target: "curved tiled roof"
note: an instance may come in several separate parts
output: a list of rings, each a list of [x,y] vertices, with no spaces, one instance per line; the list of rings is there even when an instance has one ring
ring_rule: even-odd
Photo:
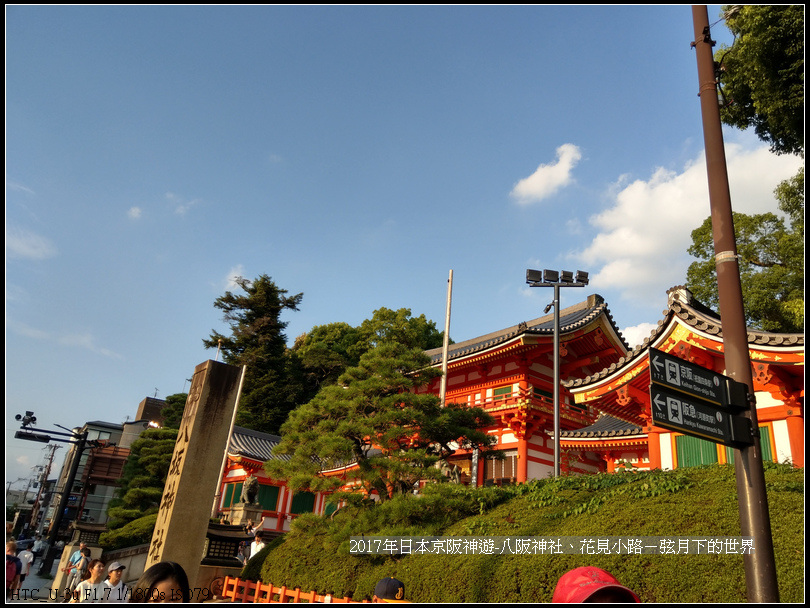
[[[697,300],[686,286],[680,285],[668,289],[668,308],[663,311],[664,317],[653,331],[642,343],[631,350],[617,362],[595,374],[579,379],[564,381],[563,385],[569,388],[587,385],[609,376],[633,360],[647,353],[649,349],[667,329],[672,316],[676,316],[698,331],[715,336],[721,341],[723,336],[720,316]],[[804,334],[786,334],[766,332],[748,328],[747,340],[750,345],[763,346],[804,346]]]
[[[243,427],[235,426],[234,427],[228,449],[228,454],[241,456],[261,462],[273,459],[289,460],[289,456],[276,456],[272,454],[272,449],[281,442],[281,437],[248,429]]]
[[[561,439],[586,438],[595,438],[593,439],[608,438],[627,437],[643,434],[641,427],[626,422],[606,414],[601,414],[597,420],[591,425],[580,429],[564,431],[560,432]]]
[[[511,327],[462,342],[450,345],[448,353],[448,361],[478,353],[505,343],[521,335],[554,335],[554,314],[549,314],[531,321],[518,324]],[[605,316],[621,341],[625,349],[629,348],[611,315],[603,298],[597,294],[593,294],[585,301],[560,311],[560,334],[573,332],[593,321],[601,315]],[[442,347],[425,351],[431,358],[434,365],[442,362]]]

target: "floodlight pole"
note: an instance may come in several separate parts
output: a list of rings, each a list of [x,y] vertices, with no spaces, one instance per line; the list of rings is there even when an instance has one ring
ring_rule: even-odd
[[[553,359],[553,372],[554,378],[553,393],[554,413],[553,417],[554,429],[554,477],[560,477],[560,411],[561,407],[560,396],[560,317],[559,313],[560,307],[560,283],[553,283],[554,290],[553,303],[554,312]]]
[[[585,287],[588,283],[588,273],[581,271],[577,271],[575,279],[573,273],[566,271],[558,272],[545,270],[541,273],[535,270],[527,270],[526,281],[531,287],[554,287],[553,302],[549,305],[554,307],[553,327],[553,412],[554,434],[554,477],[560,477],[560,413],[561,409],[560,390],[561,379],[560,370],[560,287]],[[560,276],[569,280],[559,281]]]

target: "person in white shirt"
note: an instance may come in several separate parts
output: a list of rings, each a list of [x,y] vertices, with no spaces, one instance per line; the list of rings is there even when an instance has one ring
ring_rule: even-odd
[[[129,602],[130,596],[129,590],[122,580],[123,574],[125,567],[118,562],[113,562],[108,569],[108,580],[104,580],[103,599],[104,602],[113,603],[125,603]]]
[[[32,564],[39,558],[42,553],[43,549],[43,541],[41,535],[36,535],[36,539],[31,549],[34,556],[34,561]]]
[[[19,552],[18,557],[22,564],[22,569],[20,575],[20,586],[17,587],[20,588],[26,577],[30,572],[31,566],[34,560],[34,554],[30,550],[26,548]]]
[[[265,543],[263,541],[263,532],[259,529],[255,534],[254,540],[250,546],[250,560],[254,557],[265,547]]]
[[[92,559],[88,565],[86,578],[80,582],[78,584],[73,592],[73,596],[70,603],[102,603],[104,595],[104,587],[103,576],[105,568],[104,561],[97,559]]]

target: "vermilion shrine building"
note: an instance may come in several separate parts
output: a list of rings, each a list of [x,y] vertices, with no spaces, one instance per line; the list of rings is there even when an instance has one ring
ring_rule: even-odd
[[[561,447],[576,455],[598,455],[612,473],[618,463],[629,463],[636,467],[669,469],[702,464],[733,462],[733,450],[722,445],[660,428],[651,424],[649,354],[650,347],[668,352],[682,359],[719,373],[724,373],[723,339],[719,316],[695,300],[687,289],[679,287],[668,291],[668,305],[665,316],[651,336],[618,363],[584,378],[570,380],[565,384],[575,403],[599,410],[603,414],[592,426],[561,433]],[[748,329],[748,339],[763,459],[804,466],[804,337],[800,334],[773,334]]]
[[[717,372],[724,372],[722,332],[718,316],[695,300],[685,287],[669,289],[667,308],[655,331],[639,346],[631,350],[619,332],[602,297],[592,294],[584,302],[560,311],[561,443],[561,468],[563,473],[612,472],[619,466],[668,469],[714,462],[730,462],[734,453],[718,444],[652,426],[649,389],[649,348],[655,348]],[[460,468],[462,484],[505,485],[549,476],[553,471],[553,315],[548,315],[448,347],[446,401],[485,408],[497,421],[487,432],[496,436],[505,459],[488,459],[486,455],[459,450],[448,461]],[[803,467],[804,337],[800,334],[774,334],[750,330],[748,334],[764,460],[790,461]],[[301,512],[325,512],[325,496],[304,493],[292,496],[283,484],[267,478],[262,467],[279,438],[237,427],[232,439],[223,482],[221,508],[224,514],[239,500],[242,481],[251,473],[260,480],[259,501],[265,509],[265,530],[281,532],[289,529],[289,521]],[[428,350],[433,366],[442,366],[443,349]],[[424,390],[439,394],[440,379]]]

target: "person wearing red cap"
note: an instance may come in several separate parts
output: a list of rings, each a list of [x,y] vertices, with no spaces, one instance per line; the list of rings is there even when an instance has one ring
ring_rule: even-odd
[[[614,576],[600,568],[587,566],[574,569],[564,574],[559,580],[555,588],[551,603],[640,603],[640,598],[630,589],[620,584]]]
[[[374,603],[403,603],[408,601],[405,598],[405,585],[400,581],[391,577],[386,577],[376,584],[372,601]]]

